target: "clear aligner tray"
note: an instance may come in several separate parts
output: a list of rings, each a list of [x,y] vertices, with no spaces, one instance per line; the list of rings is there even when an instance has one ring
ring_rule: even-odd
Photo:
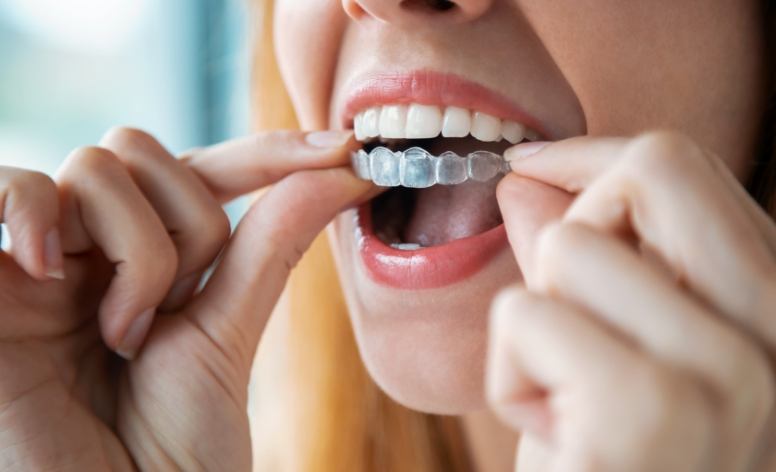
[[[413,188],[426,188],[436,184],[453,185],[469,181],[485,182],[509,171],[509,166],[502,156],[488,151],[476,151],[464,157],[449,151],[436,157],[420,147],[413,147],[403,151],[393,151],[381,145],[368,153],[363,149],[352,153],[352,166],[357,176],[362,179],[372,181],[379,186],[392,187],[401,186]]]

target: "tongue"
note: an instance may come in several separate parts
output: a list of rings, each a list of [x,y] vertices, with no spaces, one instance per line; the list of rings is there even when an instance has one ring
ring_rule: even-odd
[[[495,187],[499,179],[494,179],[489,182],[483,183],[472,181],[453,186],[436,185],[429,188],[417,191],[415,208],[405,228],[402,239],[406,242],[418,243],[424,246],[434,246],[482,233],[500,224],[502,220],[495,196]]]

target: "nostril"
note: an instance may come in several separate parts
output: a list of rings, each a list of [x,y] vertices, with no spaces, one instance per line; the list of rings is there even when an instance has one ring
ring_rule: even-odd
[[[429,10],[443,12],[453,9],[457,6],[453,1],[445,0],[403,0],[401,3],[401,7],[409,10]]]

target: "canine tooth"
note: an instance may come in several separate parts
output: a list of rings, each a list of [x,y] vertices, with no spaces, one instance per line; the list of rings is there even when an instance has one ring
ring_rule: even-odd
[[[501,120],[491,115],[481,112],[475,112],[472,120],[471,131],[472,136],[481,141],[486,141],[486,142],[499,140],[501,136]]]
[[[400,183],[400,171],[399,167],[400,161],[394,153],[388,149],[383,147],[377,147],[370,153],[369,158],[370,163],[369,168],[371,178],[376,185],[389,187],[398,186]]]
[[[368,155],[365,150],[361,149],[356,152],[352,153],[352,162],[354,170],[358,178],[369,180],[371,178],[370,169],[370,160]]]
[[[531,129],[527,128],[526,127],[525,134],[525,138],[530,141],[537,141],[541,139],[539,133]]]
[[[365,138],[363,122],[364,113],[360,111],[354,118],[353,128],[356,140],[363,141]]]
[[[389,105],[384,107],[383,105],[379,119],[379,125],[380,135],[385,138],[404,138],[405,134],[407,115],[407,106],[403,105]]]
[[[371,107],[364,112],[362,122],[363,131],[363,135],[368,138],[378,137],[380,133],[379,126],[379,116],[381,112],[381,107]]]
[[[523,140],[525,132],[525,127],[521,124],[513,121],[507,120],[502,121],[502,131],[501,131],[503,138],[512,144],[516,144]]]
[[[444,114],[441,132],[443,137],[466,137],[470,132],[472,123],[471,114],[467,109],[451,106],[446,109]]]
[[[440,134],[442,127],[442,113],[439,107],[435,106],[416,104],[411,104],[408,109],[405,135],[407,139],[417,139],[434,138]]]
[[[425,188],[435,184],[435,173],[430,156],[423,148],[413,147],[403,152],[400,161],[399,172],[401,185],[411,188]]]
[[[461,157],[451,151],[447,151],[434,159],[436,171],[436,179],[437,183],[445,185],[453,185],[466,181],[468,176],[467,163],[467,159]]]
[[[481,182],[485,182],[490,180],[501,172],[503,159],[499,155],[486,151],[476,151],[468,155],[468,175],[473,180]]]

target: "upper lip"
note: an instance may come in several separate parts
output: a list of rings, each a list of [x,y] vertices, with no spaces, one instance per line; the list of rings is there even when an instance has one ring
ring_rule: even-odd
[[[340,112],[342,126],[346,129],[352,128],[354,116],[369,107],[381,105],[414,103],[441,106],[455,106],[487,113],[503,119],[516,121],[536,131],[545,139],[556,140],[548,131],[548,127],[538,119],[527,112],[507,97],[483,85],[454,74],[443,73],[425,69],[410,72],[380,73],[365,74],[356,78],[351,82]]]

